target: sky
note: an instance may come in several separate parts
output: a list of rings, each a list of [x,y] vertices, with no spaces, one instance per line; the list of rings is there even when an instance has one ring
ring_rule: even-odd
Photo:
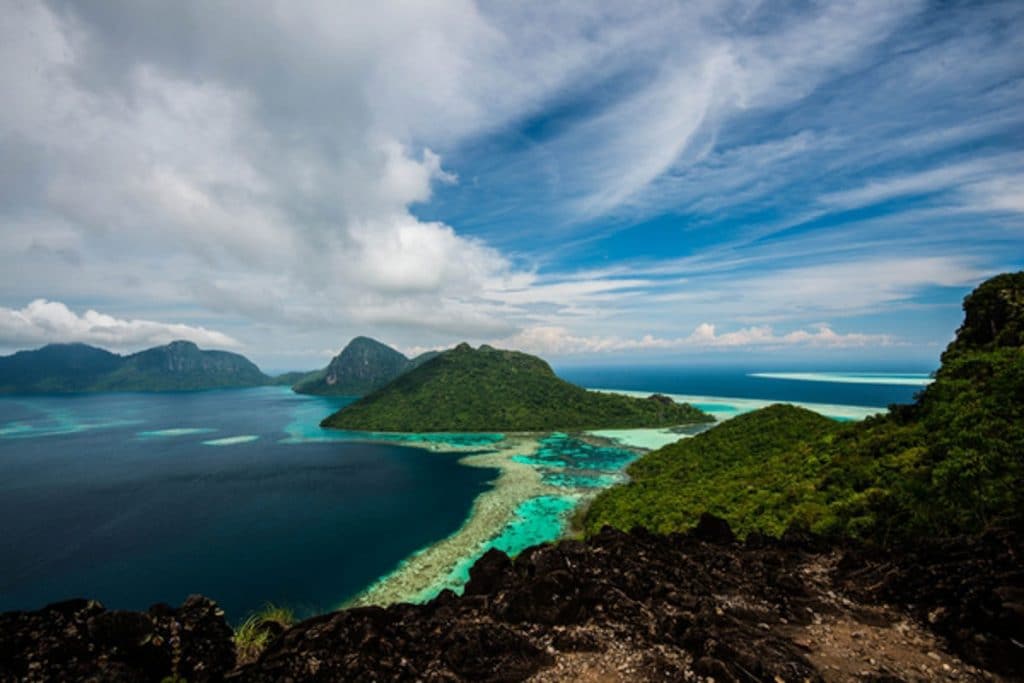
[[[370,335],[410,353],[467,341],[525,350],[565,364],[755,362],[772,367],[903,362],[933,366],[960,321],[963,295],[991,274],[1021,268],[1024,260],[1024,3],[1011,2],[709,2],[327,1],[236,2],[116,0],[95,3],[0,0],[0,352],[77,340],[125,353],[180,338],[245,354],[267,370],[322,367],[353,335]]]

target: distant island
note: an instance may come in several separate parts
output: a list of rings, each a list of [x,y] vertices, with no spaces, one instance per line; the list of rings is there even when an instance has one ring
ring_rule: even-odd
[[[363,396],[383,387],[400,376],[436,356],[438,352],[428,352],[411,359],[389,346],[365,336],[358,336],[350,341],[342,351],[334,357],[326,368],[297,377],[292,389],[298,393],[326,396]]]
[[[82,343],[51,344],[35,350],[23,351],[0,358],[0,393],[61,393],[119,391],[173,391],[261,386],[274,381],[243,355],[224,351],[203,350],[190,341],[175,341],[168,344],[124,356]]]
[[[363,431],[406,432],[542,431],[611,428],[663,427],[714,421],[713,417],[687,404],[679,404],[666,397],[654,396],[644,399],[589,391],[558,378],[548,364],[540,358],[520,352],[495,349],[485,345],[475,349],[464,343],[451,350],[441,353],[402,375],[388,385],[331,415],[321,423],[326,427]]]

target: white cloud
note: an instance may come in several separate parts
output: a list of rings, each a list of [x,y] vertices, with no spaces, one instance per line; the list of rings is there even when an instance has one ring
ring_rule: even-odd
[[[779,335],[769,326],[750,327],[718,334],[715,324],[700,323],[687,337],[669,338],[646,335],[636,338],[626,338],[610,336],[576,336],[565,328],[556,326],[539,326],[528,328],[511,337],[496,341],[497,345],[540,354],[565,355],[657,350],[664,351],[676,351],[725,348],[736,349],[760,347],[817,347],[842,348],[891,345],[896,342],[888,335],[853,333],[837,333],[828,324],[819,324],[810,329],[796,329]]]
[[[17,262],[29,249],[18,236],[38,225],[58,225],[70,233],[76,264],[49,262],[17,274],[16,287],[57,297],[104,290],[112,274],[133,266],[139,288],[134,295],[166,302],[188,300],[217,310],[238,312],[262,319],[307,319],[314,302],[337,327],[375,318],[396,320],[403,310],[429,310],[435,318],[459,319],[466,299],[512,270],[504,255],[442,223],[417,220],[409,206],[430,199],[433,183],[456,183],[457,177],[428,146],[405,138],[414,129],[437,139],[448,124],[461,133],[491,119],[474,78],[466,91],[457,75],[476,66],[467,54],[492,49],[480,40],[496,36],[470,3],[415,4],[402,11],[299,3],[286,14],[244,12],[242,28],[237,13],[203,4],[178,6],[171,14],[198,20],[203,29],[179,37],[198,43],[188,57],[160,51],[152,20],[143,7],[122,6],[118,21],[135,28],[104,26],[105,14],[81,8],[58,13],[37,2],[11,7],[0,45],[0,83],[5,93],[21,93],[0,109],[0,141],[17,141],[17,149],[0,147],[0,155],[21,150],[41,172],[32,192],[0,203],[0,229],[5,236],[4,261]],[[275,50],[250,52],[250,41],[236,41],[237,32],[274,37]],[[146,277],[173,257],[179,269],[171,281]],[[135,29],[141,37],[124,60],[119,52]],[[433,100],[438,87],[451,90],[452,99]],[[410,328],[420,327],[421,313],[403,321]],[[490,319],[489,329],[508,328],[507,323]],[[279,82],[263,82],[268,74],[281,74]],[[436,57],[453,59],[447,69]]]
[[[989,179],[972,184],[964,188],[962,192],[966,199],[968,206],[976,210],[985,211],[1019,213],[1024,213],[1024,173],[1017,173]]]
[[[1009,163],[1020,163],[1016,158],[998,158],[977,160],[873,180],[860,187],[827,194],[820,197],[820,202],[832,208],[841,209],[851,209],[875,204],[897,198],[938,193],[987,178],[997,173]]]
[[[241,346],[238,341],[223,333],[203,327],[135,319],[121,319],[89,309],[79,316],[62,303],[38,299],[19,309],[0,307],[0,345],[7,347],[33,346],[56,342],[82,342],[116,350],[132,350],[165,344],[177,340],[187,340],[208,348],[235,348]]]

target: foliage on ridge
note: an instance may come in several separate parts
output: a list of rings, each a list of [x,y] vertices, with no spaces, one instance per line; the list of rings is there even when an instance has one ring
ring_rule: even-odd
[[[324,426],[344,429],[399,432],[474,431],[533,431],[672,426],[690,423],[712,421],[711,417],[691,406],[660,398],[641,399],[589,391],[558,378],[547,363],[535,356],[483,346],[475,350],[464,343],[403,375],[384,388],[346,407],[324,420]]]
[[[694,525],[704,509],[728,519],[741,534],[756,531],[777,535],[792,524],[826,535],[863,538],[886,544],[916,535],[976,532],[994,524],[1024,524],[1024,313],[1024,273],[1003,274],[982,284],[964,300],[965,321],[944,354],[934,380],[910,406],[892,406],[889,413],[849,425],[827,424],[799,409],[774,406],[734,419],[697,436],[644,456],[630,468],[631,482],[603,493],[596,499],[585,517],[585,529],[592,534],[605,524],[626,528],[641,524],[660,531],[684,530]]]

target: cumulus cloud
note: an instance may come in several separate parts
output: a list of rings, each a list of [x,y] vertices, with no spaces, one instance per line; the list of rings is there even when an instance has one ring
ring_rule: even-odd
[[[135,319],[121,319],[89,309],[79,316],[63,303],[38,299],[19,309],[0,307],[0,346],[13,347],[35,346],[53,342],[82,342],[116,350],[134,350],[164,344],[177,340],[187,340],[208,348],[235,348],[240,346],[239,342],[226,334],[202,327]]]
[[[626,338],[610,336],[578,336],[561,326],[537,326],[526,329],[511,337],[496,341],[497,345],[520,349],[539,354],[564,355],[656,350],[673,351],[725,348],[738,349],[777,347],[817,347],[840,348],[861,347],[869,345],[888,346],[896,343],[891,336],[859,333],[837,333],[827,324],[818,324],[809,329],[798,329],[783,333],[776,333],[771,326],[755,326],[722,333],[717,332],[715,324],[700,323],[687,337],[667,338],[647,335],[637,338]]]
[[[331,309],[334,320],[354,322],[373,300],[404,298],[443,316],[486,281],[501,277],[511,266],[502,254],[438,221],[418,221],[409,207],[431,199],[433,184],[458,181],[428,145],[411,138],[443,139],[444,124],[461,131],[481,125],[488,113],[453,78],[471,66],[462,59],[488,47],[480,41],[490,30],[472,4],[414,5],[402,12],[298,2],[284,14],[187,2],[164,11],[145,3],[89,8],[28,2],[12,6],[0,36],[0,84],[11,97],[0,112],[0,153],[6,161],[22,156],[37,182],[0,204],[0,231],[17,236],[31,215],[39,234],[71,232],[78,266],[50,261],[43,272],[11,274],[12,288],[52,287],[73,271],[77,287],[104,287],[112,269],[105,268],[113,252],[141,273],[170,255],[185,261],[174,292],[140,278],[138,295],[167,296],[221,308],[273,287],[280,296],[263,300],[262,310],[277,318],[302,317],[302,302],[314,300]],[[257,50],[239,34],[273,37],[274,51]],[[231,295],[204,301],[203,294],[234,289]],[[454,99],[431,100],[439,88]],[[164,42],[173,32],[182,44]],[[452,64],[436,63],[450,53]]]

